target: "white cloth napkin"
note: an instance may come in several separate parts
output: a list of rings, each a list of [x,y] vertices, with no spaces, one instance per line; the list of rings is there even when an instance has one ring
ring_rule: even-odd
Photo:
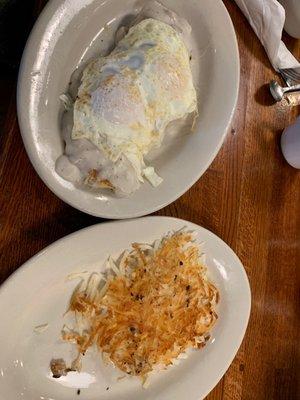
[[[296,59],[289,51],[281,40],[283,28],[285,20],[285,11],[282,5],[276,0],[234,0],[248,20],[253,29],[263,45],[274,68],[277,70],[285,68],[291,68],[300,67],[300,63]]]

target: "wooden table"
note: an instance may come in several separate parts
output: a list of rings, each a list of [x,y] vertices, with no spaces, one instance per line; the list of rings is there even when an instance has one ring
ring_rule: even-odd
[[[285,162],[280,152],[279,139],[282,131],[299,113],[299,107],[287,108],[280,104],[273,105],[266,84],[275,76],[263,49],[250,27],[233,2],[226,0],[226,5],[234,22],[239,44],[241,63],[241,83],[237,109],[223,147],[211,166],[198,182],[182,198],[155,214],[179,217],[201,225],[217,234],[234,249],[244,264],[250,281],[252,292],[252,312],[246,336],[234,361],[224,377],[206,399],[213,400],[245,399],[262,400],[296,399],[297,383],[297,367],[299,372],[299,352],[299,332],[297,328],[300,313],[297,302],[297,290],[299,286],[300,250],[300,173]],[[18,127],[15,100],[16,76],[9,73],[1,77],[1,95],[0,106],[2,122],[0,177],[1,181],[0,196],[0,283],[30,257],[54,241],[81,228],[97,223],[99,219],[84,214],[65,204],[49,191],[34,171],[24,150]],[[26,5],[32,16],[27,18],[28,27],[42,8],[44,1],[27,0]],[[288,47],[300,58],[300,43],[286,36]]]

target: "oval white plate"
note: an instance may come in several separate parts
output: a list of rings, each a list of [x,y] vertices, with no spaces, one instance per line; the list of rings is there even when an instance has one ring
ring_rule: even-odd
[[[124,222],[112,222],[93,226],[77,232],[58,241],[38,254],[30,260],[4,283],[0,291],[0,312],[1,318],[0,343],[0,399],[47,400],[69,400],[73,399],[96,400],[102,399],[115,400],[122,398],[122,400],[197,400],[206,396],[218,382],[229,366],[239,347],[245,332],[249,316],[251,299],[248,280],[242,264],[232,250],[219,238],[205,229],[186,221],[165,217],[148,217]],[[128,378],[116,381],[116,371],[102,365],[99,353],[91,350],[85,355],[82,374],[72,373],[65,378],[53,379],[49,370],[49,363],[52,358],[63,357],[70,360],[72,346],[59,341],[63,321],[62,317],[77,281],[66,281],[67,274],[85,270],[91,272],[101,268],[108,255],[117,256],[133,242],[152,242],[171,230],[178,230],[184,226],[198,232],[198,242],[204,242],[204,251],[206,255],[209,275],[220,291],[220,303],[218,309],[219,319],[212,333],[210,341],[204,349],[192,352],[186,360],[151,379],[149,388],[145,390],[137,378]],[[34,327],[49,322],[49,327],[45,332],[38,334],[33,331]],[[77,388],[81,388],[81,396],[76,396]]]
[[[157,189],[146,183],[129,199],[117,199],[112,195],[106,193],[100,194],[78,189],[58,176],[55,171],[55,161],[63,152],[64,146],[61,138],[60,117],[62,110],[59,97],[67,88],[73,71],[92,57],[107,50],[112,43],[113,34],[121,22],[122,18],[137,9],[136,0],[121,1],[117,0],[51,0],[48,4],[35,25],[25,50],[20,70],[18,86],[18,116],[23,139],[27,152],[34,167],[41,178],[54,193],[68,204],[92,215],[117,219],[141,216],[155,211],[171,203],[189,189],[206,170],[216,155],[222,144],[236,104],[239,81],[239,58],[235,32],[229,16],[221,0],[210,1],[202,0],[162,0],[161,2],[188,20],[193,30],[193,55],[192,64],[194,79],[198,94],[200,112],[195,134],[182,133],[181,138],[165,143],[161,149],[150,156],[152,164],[165,181]]]

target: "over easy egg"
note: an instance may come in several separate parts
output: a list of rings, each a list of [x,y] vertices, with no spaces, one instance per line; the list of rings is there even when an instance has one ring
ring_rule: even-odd
[[[113,163],[125,156],[134,168],[138,178],[142,180],[144,166],[143,157],[153,148],[161,144],[166,126],[172,121],[184,117],[197,109],[197,103],[196,92],[193,84],[188,51],[179,33],[169,25],[163,22],[150,18],[142,21],[130,29],[128,33],[118,44],[112,53],[106,57],[101,57],[91,62],[84,71],[74,107],[74,123],[72,133],[72,139],[87,139],[91,142]]]

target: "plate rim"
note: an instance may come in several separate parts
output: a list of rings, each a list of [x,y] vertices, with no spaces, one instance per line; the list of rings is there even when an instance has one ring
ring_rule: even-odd
[[[58,239],[46,246],[41,249],[13,271],[0,285],[0,296],[4,286],[16,275],[21,271],[25,270],[31,262],[37,259],[47,251],[55,247],[60,243],[62,243],[68,240],[73,237],[78,236],[83,232],[94,229],[103,225],[112,225],[123,224],[127,222],[133,222],[149,220],[156,219],[176,221],[179,221],[183,223],[187,223],[195,226],[196,229],[200,228],[206,231],[216,239],[226,246],[238,261],[248,283],[249,289],[251,293],[250,286],[248,276],[246,272],[243,264],[238,256],[232,248],[221,238],[216,234],[210,230],[198,224],[188,220],[171,216],[149,215],[143,217],[127,219],[128,220],[113,220],[109,221],[105,220],[102,222],[97,222],[68,234]]]
[[[157,201],[156,205],[140,211],[128,211],[121,214],[113,210],[108,211],[99,209],[99,211],[92,210],[90,206],[85,206],[84,202],[68,199],[59,191],[60,184],[57,186],[49,182],[43,171],[39,166],[40,162],[36,157],[31,147],[30,135],[30,129],[27,127],[28,117],[24,104],[23,95],[28,77],[25,73],[28,64],[32,58],[30,54],[35,41],[40,42],[42,31],[43,33],[50,19],[59,5],[63,4],[64,0],[50,0],[44,8],[35,23],[30,34],[23,52],[19,70],[17,85],[17,113],[20,130],[25,149],[30,161],[39,177],[52,193],[65,203],[83,212],[96,217],[108,219],[129,219],[148,215],[161,209],[172,203],[179,198],[185,193],[198,181],[214,160],[223,144],[233,117],[237,105],[240,81],[240,62],[238,44],[234,27],[229,13],[222,0],[217,0],[219,5],[223,10],[231,36],[233,40],[232,44],[235,55],[235,69],[234,73],[235,79],[235,87],[233,87],[233,106],[223,133],[218,144],[210,156],[208,161],[183,188],[175,193],[166,200]],[[81,190],[76,188],[75,190]]]

